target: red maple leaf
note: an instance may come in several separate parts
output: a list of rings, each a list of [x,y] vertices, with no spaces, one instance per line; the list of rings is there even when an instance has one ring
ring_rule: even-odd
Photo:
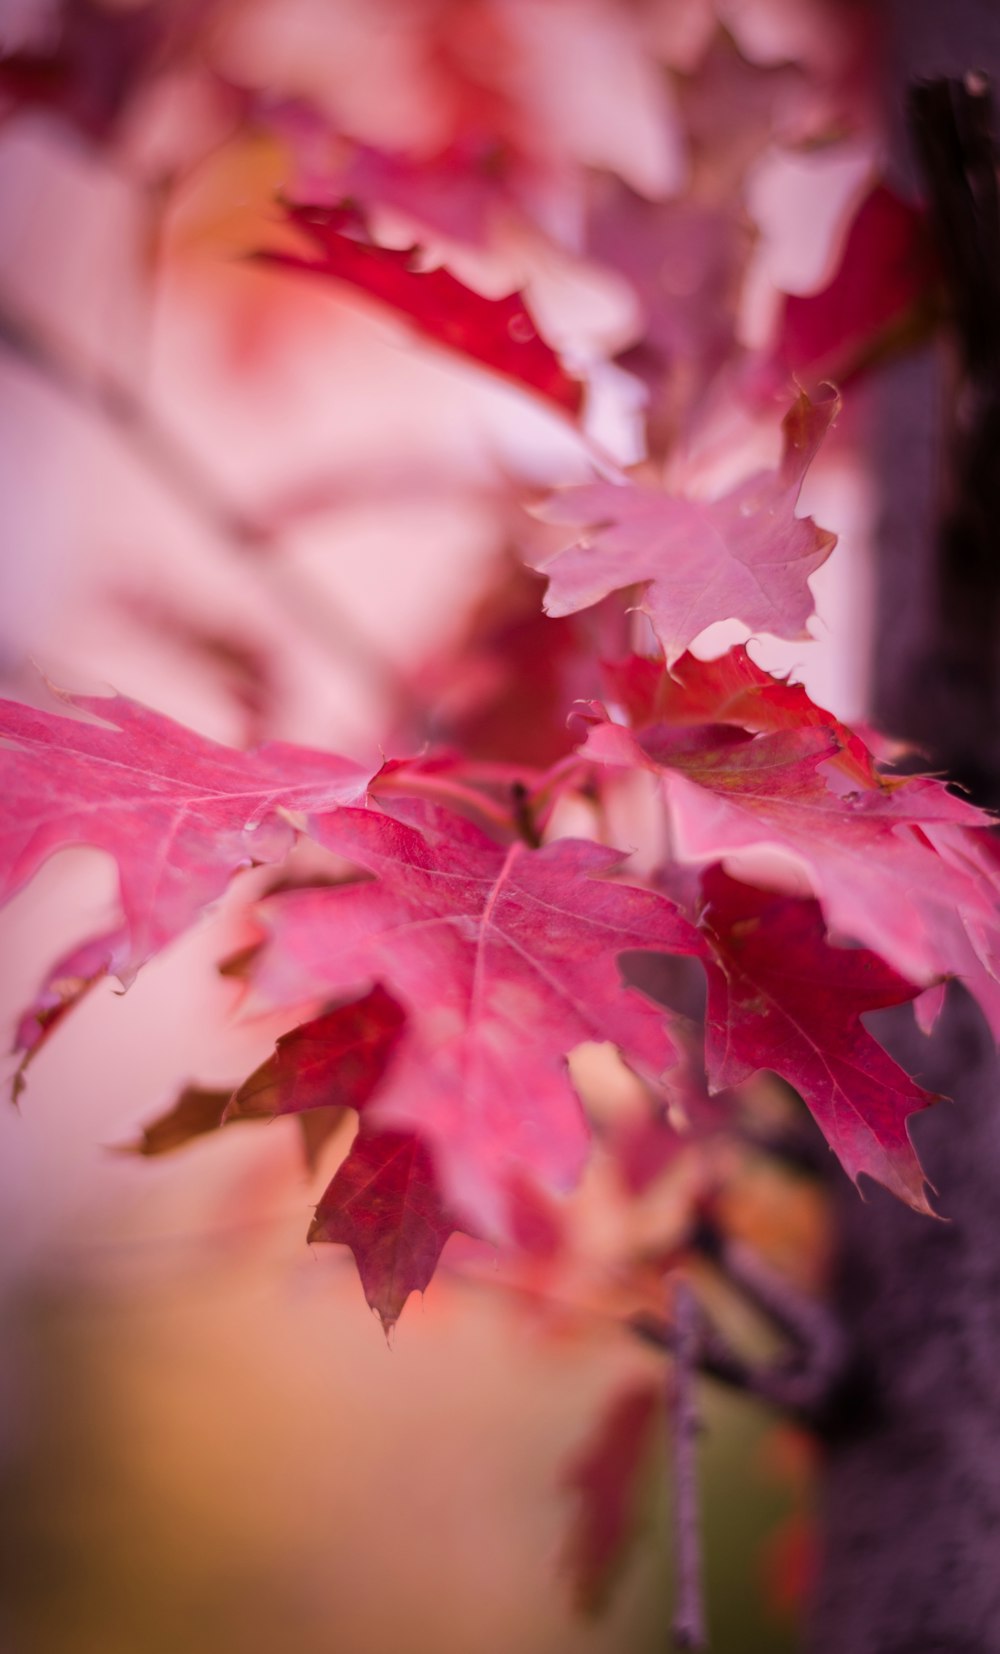
[[[393,1129],[369,1131],[363,1123],[348,1155],[322,1196],[308,1239],[347,1244],[354,1256],[367,1301],[379,1316],[386,1331],[391,1330],[412,1291],[424,1291],[434,1273],[446,1240],[468,1225],[453,1218],[445,1207],[431,1154],[419,1134]]]
[[[918,1210],[929,1212],[923,1174],[907,1133],[907,1118],[936,1100],[900,1069],[860,1022],[864,1013],[910,1001],[918,990],[867,949],[832,947],[826,940],[822,912],[816,903],[757,890],[732,880],[718,867],[704,874],[702,927],[712,944],[715,959],[706,962],[709,990],[706,1024],[706,1060],[711,1083],[717,1088],[737,1085],[762,1068],[777,1074],[798,1090],[845,1169],[855,1181],[862,1172],[879,1181]]]
[[[672,494],[648,484],[601,482],[567,488],[548,497],[540,512],[546,521],[578,525],[585,533],[538,567],[550,580],[544,603],[548,614],[559,617],[593,605],[611,592],[634,586],[643,588],[638,607],[647,614],[670,666],[704,629],[722,618],[737,618],[751,628],[790,638],[800,637],[814,608],[807,578],[828,558],[836,539],[808,518],[797,517],[794,510],[804,476],[839,408],[838,396],[829,390],[819,401],[801,395],[784,420],[784,455],[777,469],[756,473],[714,501]]]
[[[882,777],[868,756],[868,779],[857,736],[845,750],[836,723],[802,722],[793,696],[783,700],[788,724],[756,734],[744,727],[709,721],[701,725],[661,723],[633,732],[611,722],[596,722],[583,749],[587,757],[631,768],[642,763],[659,776],[670,817],[675,857],[682,863],[706,865],[751,852],[781,852],[806,877],[834,932],[869,946],[911,982],[926,985],[947,974],[965,979],[996,1027],[1000,1019],[1000,932],[997,917],[1000,865],[988,834],[993,819],[928,777]]]
[[[292,817],[322,813],[363,796],[372,771],[343,758],[284,743],[268,743],[247,754],[216,743],[124,697],[65,696],[67,703],[101,722],[74,719],[0,700],[0,735],[8,744],[0,753],[5,805],[0,827],[0,900],[15,894],[50,855],[67,846],[88,845],[108,852],[117,864],[128,948],[116,948],[114,968],[125,982],[153,954],[190,925],[205,906],[220,895],[236,869],[281,860],[295,839]]]
[[[324,823],[323,842],[377,876],[359,884],[284,894],[264,904],[271,939],[257,962],[256,979],[264,994],[278,1003],[300,1004],[325,994],[355,993],[380,980],[407,1012],[406,1032],[365,1118],[374,1126],[418,1132],[432,1150],[449,1203],[483,1233],[509,1234],[511,1184],[522,1179],[564,1189],[578,1176],[587,1148],[587,1131],[566,1068],[567,1053],[585,1041],[612,1041],[635,1070],[654,1085],[676,1058],[662,1011],[622,982],[617,956],[632,949],[700,953],[701,939],[662,895],[611,880],[621,855],[591,842],[563,839],[537,851],[523,844],[500,847],[468,822],[425,805],[408,810],[413,824],[370,811],[345,809]]]
[[[338,1126],[346,1108],[361,1109],[379,1082],[404,1023],[402,1010],[379,986],[362,999],[336,1008],[278,1038],[275,1051],[235,1092],[192,1086],[185,1087],[169,1109],[144,1126],[134,1148],[145,1157],[172,1152],[194,1139],[233,1123],[269,1120],[280,1114],[294,1115],[301,1127],[307,1163],[314,1167],[320,1147]]]
[[[460,1226],[446,1212],[430,1152],[415,1132],[373,1129],[365,1112],[390,1070],[404,1040],[405,1016],[403,1009],[378,982],[367,994],[295,1029],[278,1039],[275,1052],[235,1093],[226,1111],[226,1120],[296,1113],[303,1122],[310,1113],[353,1108],[363,1118],[351,1150],[321,1197],[308,1239],[346,1244],[353,1252],[367,1300],[389,1331],[411,1292],[426,1289],[446,1240]]]
[[[638,730],[662,723],[685,726],[713,723],[731,725],[754,734],[791,728],[821,727],[833,731],[843,752],[842,767],[856,765],[858,778],[868,785],[877,782],[872,753],[860,736],[825,709],[813,702],[802,685],[778,678],[757,665],[742,644],[715,658],[704,661],[687,652],[665,672],[660,661],[636,654],[620,662],[603,664],[602,674],[610,698],[625,711],[631,728]]]
[[[554,350],[542,339],[521,295],[516,292],[494,300],[474,292],[444,268],[419,269],[419,248],[397,249],[375,242],[362,215],[348,203],[335,207],[287,205],[288,221],[305,234],[315,247],[315,257],[280,251],[265,251],[254,255],[258,260],[298,269],[352,286],[404,316],[424,337],[490,369],[532,391],[574,416],[581,410],[584,385],[566,372]]]
[[[363,1109],[382,1078],[405,1029],[405,1014],[396,1001],[377,983],[367,995],[340,1005],[278,1038],[274,1053],[234,1093],[226,1112],[228,1117],[272,1117],[278,1114],[295,1114],[331,1106]]]

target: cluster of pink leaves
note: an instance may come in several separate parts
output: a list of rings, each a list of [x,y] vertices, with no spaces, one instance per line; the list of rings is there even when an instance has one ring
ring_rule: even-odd
[[[564,142],[547,109],[555,73],[529,34],[546,9],[439,0],[412,6],[439,142],[386,145],[301,95],[234,80],[219,42],[237,9],[220,0],[155,1],[137,13],[84,0],[61,0],[58,31],[0,63],[0,120],[43,109],[85,144],[143,174],[142,109],[166,85],[192,79],[212,117],[154,169],[153,196],[229,132],[266,132],[285,146],[289,167],[277,243],[248,253],[392,316],[417,342],[501,378],[579,434],[588,425],[588,374],[547,339],[528,271],[487,293],[448,267],[456,243],[489,259],[510,222],[537,251],[609,273],[632,292],[637,320],[607,353],[645,386],[646,467],[552,488],[535,514],[567,537],[535,545],[461,647],[426,664],[431,730],[450,746],[373,767],[278,742],[237,753],[123,698],[66,697],[68,714],[0,705],[0,899],[10,897],[60,848],[90,845],[117,863],[120,913],[54,964],[18,1024],[16,1092],[34,1056],[94,983],[133,975],[208,910],[242,868],[273,867],[276,886],[256,908],[260,939],[243,964],[258,997],[289,1020],[272,1057],[232,1091],[188,1087],[136,1146],[155,1155],[232,1122],[294,1117],[311,1159],[351,1113],[357,1133],[318,1204],[308,1238],[351,1248],[367,1300],[390,1328],[457,1230],[510,1249],[543,1249],[562,1195],[581,1177],[592,1133],[567,1063],[582,1043],[609,1043],[644,1084],[651,1112],[615,1145],[630,1190],[655,1178],[678,1115],[724,1110],[729,1092],[764,1070],[798,1090],[848,1175],[873,1177],[920,1211],[929,1208],[907,1121],[934,1099],[893,1061],[864,1022],[869,1012],[910,1001],[927,1027],[948,978],[962,979],[1000,1032],[1000,869],[990,819],[931,779],[896,775],[800,688],[763,673],[743,648],[706,663],[688,652],[705,627],[729,617],[778,638],[802,638],[814,608],[810,579],[831,554],[835,538],[797,510],[800,489],[856,376],[927,332],[938,311],[937,272],[922,214],[874,180],[850,216],[839,259],[822,291],[783,296],[768,345],[750,353],[739,343],[735,305],[749,250],[746,171],[785,120],[796,140],[851,129],[862,72],[835,29],[807,68],[783,55],[750,63],[708,6],[581,7],[585,28],[615,25],[629,88],[666,82],[689,150],[690,179],[677,191],[616,158],[614,131]],[[632,1494],[662,1397],[645,1383],[618,1396],[568,1477],[580,1504],[567,1558],[588,1603],[600,1597],[630,1521]],[[781,438],[779,460],[713,493],[666,483],[659,466],[727,395]],[[600,807],[642,776],[654,793],[671,856],[650,878],[599,839]],[[692,1023],[632,985],[678,956],[708,983],[704,1024]],[[301,835],[336,858],[337,879],[293,889],[281,867]],[[593,839],[560,835],[558,805],[568,797],[593,812]]]
[[[462,787],[463,815],[439,802],[462,781],[462,763],[395,762],[376,775],[316,751],[274,744],[244,755],[209,742],[122,698],[75,700],[83,719],[3,704],[6,895],[13,893],[55,849],[84,843],[108,851],[119,867],[122,926],[57,965],[21,1030],[26,1049],[45,1035],[53,1014],[108,968],[124,979],[196,918],[241,866],[282,861],[298,828],[359,872],[342,883],[276,892],[261,905],[262,941],[250,966],[257,989],[272,1005],[314,1014],[280,1042],[276,1057],[225,1104],[228,1117],[352,1107],[362,1122],[353,1147],[318,1206],[312,1237],[351,1245],[370,1301],[391,1324],[410,1291],[426,1286],[446,1238],[457,1228],[506,1244],[515,1239],[521,1191],[570,1189],[587,1157],[587,1127],[567,1070],[567,1055],[586,1041],[610,1042],[653,1092],[666,1095],[686,1026],[623,980],[621,957],[643,951],[699,959],[709,979],[704,1068],[712,1091],[769,1068],[799,1090],[850,1176],[871,1175],[918,1208],[927,1208],[921,1172],[906,1132],[909,1114],[933,1100],[893,1062],[861,1022],[867,1012],[908,1000],[949,976],[961,976],[997,1022],[998,866],[987,817],[934,780],[884,776],[861,741],[809,702],[802,689],[770,678],[740,648],[711,663],[686,655],[673,668],[636,656],[607,672],[618,719],[591,704],[576,764],[524,775],[528,809],[540,828],[556,794],[642,768],[655,776],[672,829],[675,859],[659,881],[631,882],[619,853],[589,840],[558,837],[539,845],[517,834],[526,809],[511,807],[508,833],[469,820],[474,788]],[[777,846],[788,853],[813,895],[787,895],[739,881],[724,870],[731,857]]]
[[[19,1086],[28,1060],[92,983],[111,973],[123,981],[196,920],[242,867],[280,864],[301,833],[357,870],[342,883],[274,893],[261,906],[262,940],[249,969],[270,1004],[309,1018],[280,1041],[274,1058],[230,1097],[186,1093],[182,1118],[146,1135],[149,1151],[235,1118],[356,1111],[359,1133],[318,1206],[311,1237],[352,1247],[368,1299],[388,1326],[432,1274],[445,1241],[457,1229],[510,1245],[536,1192],[570,1189],[586,1161],[589,1131],[566,1062],[582,1043],[609,1042],[656,1097],[666,1099],[692,1048],[689,1025],[624,981],[627,954],[679,955],[699,962],[708,980],[703,1076],[714,1093],[768,1069],[798,1089],[849,1174],[875,1177],[920,1210],[928,1204],[906,1121],[932,1099],[883,1050],[861,1020],[868,1012],[915,998],[926,1022],[943,980],[962,978],[999,1027],[997,861],[988,818],[933,780],[885,774],[862,740],[739,650],[708,664],[686,652],[705,627],[727,617],[782,638],[801,638],[814,605],[808,579],[831,553],[834,537],[795,511],[802,482],[840,407],[823,374],[846,380],[933,313],[934,273],[920,214],[877,188],[858,208],[839,267],[823,294],[786,300],[772,347],[744,378],[747,405],[786,389],[780,461],[710,498],[621,474],[552,491],[538,515],[573,530],[569,543],[537,561],[553,638],[569,618],[610,600],[646,614],[660,654],[605,667],[605,704],[587,703],[577,752],[537,769],[513,751],[488,779],[461,753],[387,763],[377,773],[322,752],[276,743],[243,754],[214,744],[125,699],[69,698],[74,717],[4,703],[3,895],[10,896],[60,847],[89,844],[115,858],[122,902],[118,922],[56,963],[18,1027]],[[497,196],[524,206],[531,194],[530,122],[507,98],[491,101],[441,40],[441,62],[457,88],[452,139],[424,163],[352,142],[345,175],[361,206],[330,189],[303,198],[307,148],[342,139],[315,109],[214,81],[227,107],[282,134],[299,168],[298,200],[283,211],[296,242],[258,255],[386,307],[422,340],[494,372],[575,425],[585,414],[585,385],[544,338],[524,296],[485,297],[419,251],[381,242],[372,214],[387,204],[428,226],[469,241],[482,241]],[[667,301],[658,285],[668,207],[638,203],[619,188],[591,218],[589,251],[627,276],[645,311],[640,341],[663,369],[651,394],[650,451],[670,375],[689,378],[693,406],[737,349],[726,298],[736,257],[732,225],[716,205],[695,198],[673,205],[676,236],[706,282],[706,303]],[[2,82],[10,107],[46,104],[96,142],[113,144],[120,110],[93,67],[107,21],[81,0],[54,56],[10,58]],[[673,856],[655,879],[638,879],[619,850],[549,828],[560,795],[598,796],[637,772],[653,777]],[[692,135],[716,118],[743,72],[726,46],[687,91]],[[144,34],[115,38],[137,85],[158,74],[177,46],[157,7]],[[776,851],[796,877],[795,895],[758,872]],[[479,128],[503,126],[502,164]]]

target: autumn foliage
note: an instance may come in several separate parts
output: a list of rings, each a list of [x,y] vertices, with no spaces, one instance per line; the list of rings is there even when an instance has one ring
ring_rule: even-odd
[[[485,455],[498,550],[476,606],[448,617],[421,670],[401,671],[364,759],[270,736],[266,695],[247,749],[220,744],[121,694],[76,694],[24,674],[0,709],[2,894],[10,898],[58,851],[83,845],[114,859],[118,910],[25,991],[14,1088],[84,994],[109,974],[123,986],[255,868],[241,959],[222,963],[284,1028],[271,1059],[227,1090],[192,1087],[145,1128],[137,1147],[156,1155],[237,1123],[296,1116],[312,1157],[336,1142],[340,1157],[307,1227],[309,1241],[351,1248],[367,1300],[389,1330],[457,1233],[522,1264],[573,1246],[566,1205],[598,1143],[618,1157],[623,1191],[738,1127],[755,1076],[773,1074],[802,1099],[849,1178],[872,1177],[922,1213],[932,1209],[907,1122],[935,1100],[865,1025],[869,1012],[909,1002],[929,1027],[945,981],[961,979],[1000,1030],[1000,870],[990,817],[871,731],[850,729],[795,679],[759,665],[758,637],[800,641],[807,657],[816,573],[836,557],[835,536],[798,503],[813,467],[852,447],[854,386],[936,323],[938,280],[921,213],[883,185],[863,94],[866,43],[849,8],[815,4],[798,39],[762,47],[753,25],[769,8],[612,4],[419,3],[407,17],[408,84],[428,130],[386,131],[307,57],[285,84],[269,78],[267,42],[281,32],[280,7],[148,4],[133,11],[64,0],[57,31],[11,49],[0,68],[4,122],[51,119],[163,211],[229,147],[267,145],[267,187],[240,233],[241,349],[280,352],[307,292],[335,328],[361,306],[381,372],[400,351],[460,372],[472,395],[493,386],[513,426],[528,408],[550,434],[539,458]],[[831,151],[845,138],[870,150],[813,292],[780,293],[751,338],[740,308],[754,249],[748,176],[764,154]],[[639,1147],[587,1106],[570,1059],[592,1044],[614,1048],[644,1101]],[[585,1499],[603,1464],[601,1441],[574,1469],[586,1512],[572,1542],[584,1597],[597,1598],[626,1513]],[[202,145],[174,129],[150,171],[137,135],[152,98],[194,86],[206,112]],[[642,1390],[612,1407],[617,1497],[625,1502],[653,1406]],[[250,506],[223,525],[251,559],[282,558],[280,510],[262,526]],[[362,42],[399,8],[330,7]],[[588,281],[624,302],[613,323],[573,311]],[[707,1160],[690,1182],[692,1224],[714,1185]],[[389,453],[374,458],[373,491],[395,486]],[[569,87],[546,107],[562,53]],[[244,695],[256,672],[231,655]],[[580,113],[603,83],[600,119]],[[723,645],[707,631],[736,621]]]

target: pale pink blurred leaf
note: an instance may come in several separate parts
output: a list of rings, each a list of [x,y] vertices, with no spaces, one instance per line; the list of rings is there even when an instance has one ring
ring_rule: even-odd
[[[757,473],[714,501],[673,494],[648,484],[601,482],[567,488],[549,497],[538,512],[548,522],[577,525],[583,531],[574,543],[539,565],[549,582],[544,605],[550,615],[565,615],[594,604],[613,591],[638,588],[637,607],[647,614],[670,666],[709,625],[727,617],[780,637],[801,638],[814,606],[807,578],[826,561],[836,541],[809,518],[796,517],[795,507],[804,477],[840,406],[832,391],[816,402],[801,396],[784,420],[784,456],[776,469]]]
[[[588,1437],[564,1472],[563,1483],[574,1499],[573,1519],[564,1548],[564,1564],[580,1607],[591,1613],[603,1608],[637,1533],[642,1487],[658,1420],[665,1408],[663,1385],[647,1380],[637,1380],[620,1390],[605,1408]]]

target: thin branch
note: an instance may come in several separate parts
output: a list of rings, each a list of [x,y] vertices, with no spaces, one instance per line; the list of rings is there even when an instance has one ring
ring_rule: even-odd
[[[704,1600],[700,1510],[697,1464],[697,1441],[700,1427],[695,1381],[699,1350],[698,1305],[686,1281],[676,1281],[673,1290],[675,1358],[670,1380],[673,1421],[672,1431],[676,1600],[673,1621],[673,1636],[676,1649],[703,1650],[708,1646]]]
[[[763,1259],[754,1249],[741,1242],[725,1241],[718,1254],[720,1267],[729,1280],[755,1305],[801,1350],[809,1352],[814,1362],[833,1366],[842,1342],[839,1326],[820,1300],[801,1291]]]
[[[800,1415],[788,1392],[784,1372],[780,1366],[751,1362],[731,1346],[721,1333],[703,1317],[699,1323],[696,1365],[701,1375],[713,1379],[738,1393],[753,1397],[780,1411]],[[677,1333],[674,1324],[642,1311],[628,1321],[629,1329],[644,1342],[676,1357],[678,1348]]]
[[[754,1362],[740,1354],[702,1312],[698,1327],[697,1364],[701,1372],[730,1388],[752,1396],[814,1428],[820,1427],[845,1373],[848,1356],[848,1342],[840,1322],[821,1301],[802,1292],[750,1248],[737,1242],[718,1241],[710,1254],[726,1278],[789,1341],[789,1351],[776,1362]],[[646,1342],[677,1355],[678,1346],[677,1328],[644,1313],[630,1319],[631,1330]]]

